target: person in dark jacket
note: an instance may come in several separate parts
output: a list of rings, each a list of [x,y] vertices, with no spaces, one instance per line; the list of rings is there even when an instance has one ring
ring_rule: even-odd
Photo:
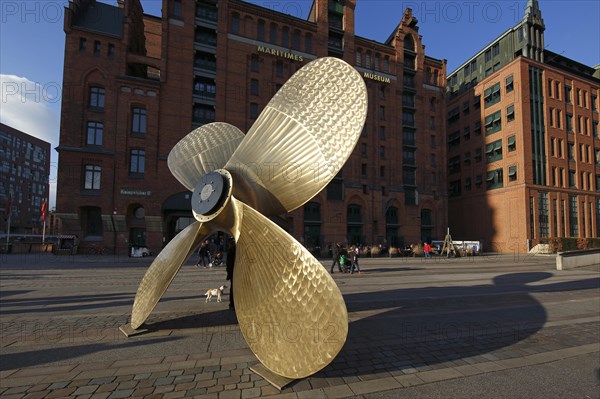
[[[341,250],[341,244],[337,243],[333,246],[332,251],[332,253],[333,259],[330,271],[330,273],[334,273],[334,268],[336,264],[337,264],[339,272],[344,272],[344,271],[341,266],[340,262]]]
[[[226,279],[230,281],[230,292],[229,299],[230,297],[229,307],[231,310],[235,310],[234,299],[234,283],[233,279],[235,262],[236,254],[236,246],[234,242],[230,247],[227,252],[226,261],[226,272],[227,274]]]

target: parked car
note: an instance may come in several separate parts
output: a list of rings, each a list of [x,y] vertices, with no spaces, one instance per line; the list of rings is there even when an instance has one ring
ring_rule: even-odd
[[[151,256],[152,252],[147,248],[146,247],[142,247],[132,246],[130,252],[129,256],[132,257],[142,257]]]

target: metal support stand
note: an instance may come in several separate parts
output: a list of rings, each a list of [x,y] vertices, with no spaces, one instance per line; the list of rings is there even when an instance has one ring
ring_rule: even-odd
[[[250,367],[250,370],[262,377],[264,379],[280,391],[295,380],[278,375],[269,370],[260,363],[256,363]]]

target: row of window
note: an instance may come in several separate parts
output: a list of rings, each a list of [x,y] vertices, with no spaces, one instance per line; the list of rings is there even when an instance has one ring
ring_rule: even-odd
[[[95,164],[86,164],[84,167],[84,175],[83,188],[86,190],[101,190],[101,184],[102,166]],[[143,178],[145,171],[145,150],[141,149],[131,149],[129,155],[129,176],[133,178]]]
[[[600,149],[594,148],[590,145],[584,144],[579,144],[579,162],[600,165]],[[551,137],[550,142],[550,156],[564,159],[564,140],[560,138]],[[567,160],[575,162],[577,159],[576,154],[576,144],[572,142],[567,142]]]
[[[504,187],[504,172],[503,168],[488,171],[485,177],[485,186],[486,190],[498,189]],[[464,181],[464,188],[467,193],[474,189],[484,189],[484,174],[480,174],[475,177],[474,185],[471,177],[466,177]],[[454,197],[462,195],[462,180],[454,180],[449,182],[449,189],[448,193],[450,197]],[[508,167],[508,183],[517,181],[517,165],[512,165]]]
[[[569,169],[567,172],[564,168],[556,167],[552,167],[550,179],[550,185],[556,187],[569,188],[583,190],[594,191],[593,183],[595,178],[595,191],[600,191],[600,175],[594,175],[594,173],[582,171],[578,174],[577,171]]]
[[[503,152],[502,139],[486,144],[485,149],[486,159],[486,163],[490,163],[502,160],[503,156]],[[453,157],[449,158],[448,164],[449,174],[457,173],[461,171],[461,154]],[[507,148],[508,152],[516,151],[516,138],[514,135],[507,138]],[[474,162],[481,162],[483,158],[482,155],[482,148],[476,148],[474,152]],[[467,166],[471,165],[471,151],[466,151],[463,156],[462,159],[465,165]]]
[[[590,136],[590,131],[593,137],[600,139],[599,126],[599,121],[590,120],[588,117],[578,116],[577,119],[576,130],[573,121],[573,114],[569,113],[566,113],[565,124],[566,131],[570,133],[578,133],[584,135]],[[558,129],[562,129],[562,111],[559,109],[555,109],[551,107],[548,111],[548,115],[549,125]]]
[[[132,136],[143,137],[147,134],[147,112],[145,108],[137,106],[133,106],[131,109],[130,132]],[[103,144],[104,126],[103,121],[91,120],[87,122],[86,131],[86,144],[89,145],[101,146]],[[88,104],[89,108],[95,111],[103,111],[105,106],[105,89],[101,87],[91,86],[89,89]]]
[[[573,92],[572,86],[564,84],[564,99],[567,104],[571,104],[575,103],[575,105],[586,109],[590,109],[589,107],[591,104],[591,110],[597,112],[599,108],[598,101],[598,96],[592,93],[589,93],[585,90],[577,88]],[[562,82],[548,78],[547,85],[547,96],[561,101],[561,90]]]
[[[267,42],[266,33],[267,29],[266,22],[261,19],[258,20],[255,27],[253,18],[249,16],[245,16],[242,21],[241,15],[235,12],[231,16],[231,23],[230,27],[231,33],[248,37],[253,37],[257,40],[263,42]],[[290,28],[286,26],[281,27],[275,23],[270,23],[268,29],[269,34],[268,43],[275,45],[279,45],[282,47],[300,51],[302,48],[302,32],[296,29],[290,34]],[[304,52],[311,54],[313,51],[313,35],[310,33],[304,33]]]
[[[551,210],[549,206],[548,193],[540,192],[538,195],[538,213],[535,212],[535,197],[530,195],[530,207],[529,211],[530,225],[530,234],[532,238],[542,237],[540,238],[550,237],[550,213],[552,220],[552,237],[580,237],[579,220],[583,220],[582,231],[584,237],[594,236],[592,229],[594,216],[596,221],[596,230],[595,235],[600,237],[600,199],[596,199],[596,208],[594,211],[594,202],[578,201],[578,196],[572,195],[568,195],[568,200],[562,199],[553,199]],[[536,232],[536,224],[540,228]],[[535,219],[537,215],[537,224]],[[580,219],[580,212],[582,216]]]
[[[98,40],[94,40],[93,53],[96,56],[100,56],[102,53],[102,43]],[[83,53],[87,52],[87,39],[83,37],[80,37],[79,42],[79,51]],[[107,55],[110,59],[114,59],[115,49],[115,45],[111,43],[108,43],[106,56]]]

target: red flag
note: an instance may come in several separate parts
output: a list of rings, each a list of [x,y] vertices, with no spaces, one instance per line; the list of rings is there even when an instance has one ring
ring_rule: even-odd
[[[46,199],[43,204],[41,209],[42,217],[42,221],[45,222],[46,220],[47,203],[47,199]]]

